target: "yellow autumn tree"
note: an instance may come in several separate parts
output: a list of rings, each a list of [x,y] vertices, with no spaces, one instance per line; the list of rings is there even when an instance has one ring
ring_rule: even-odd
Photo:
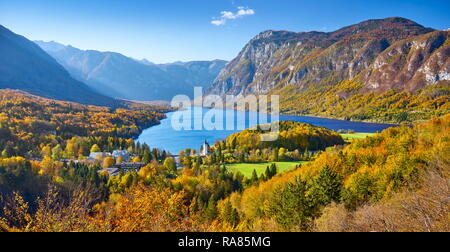
[[[97,152],[101,152],[101,151],[100,147],[96,144],[94,144],[91,148],[90,152],[92,153]]]
[[[110,157],[106,157],[103,161],[103,168],[109,168],[113,166],[116,162],[115,162],[114,158]]]

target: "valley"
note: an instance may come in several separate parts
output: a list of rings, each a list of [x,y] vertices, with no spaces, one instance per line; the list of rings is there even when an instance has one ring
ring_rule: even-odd
[[[222,60],[206,61],[178,62],[167,64],[155,64],[145,60],[137,60],[118,53],[110,52],[103,52],[92,50],[83,50],[53,42],[35,41],[39,46],[66,68],[73,77],[80,81],[85,83],[93,89],[102,94],[116,98],[141,101],[149,101],[160,100],[169,101],[175,96],[181,94],[187,95],[193,98],[193,93],[194,87],[209,87],[210,84],[228,62]]]
[[[55,42],[32,41],[0,25],[0,232],[393,232],[448,232],[450,156],[450,32],[428,28],[406,18],[373,19],[328,32],[264,31],[249,41],[234,60],[193,61],[156,64],[145,59],[137,60],[119,53],[80,49]],[[201,87],[218,99],[230,95],[278,95],[280,99],[280,118],[253,111],[196,107],[185,109],[169,106],[174,95],[185,95],[190,103],[194,97],[194,87]],[[237,12],[223,12],[222,17],[213,19],[210,25],[221,26],[256,13],[248,8],[239,7]]]

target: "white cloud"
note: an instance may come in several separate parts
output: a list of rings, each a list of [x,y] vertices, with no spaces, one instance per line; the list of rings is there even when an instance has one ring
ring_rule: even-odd
[[[238,9],[237,15],[238,17],[243,16],[250,15],[254,15],[255,13],[256,12],[252,9],[250,9],[243,7],[238,7],[239,11]]]
[[[226,11],[222,11],[221,13],[221,17],[219,18],[213,18],[213,21],[212,19],[211,24],[218,26],[221,26],[226,24],[227,22],[227,20],[233,20],[246,16],[254,15],[255,13],[255,11],[246,7],[238,7],[238,9],[236,12]]]
[[[225,19],[221,19],[219,20],[213,20],[212,19],[211,24],[218,26],[221,26],[226,24],[226,20]]]
[[[223,11],[221,12],[222,16],[221,18],[224,19],[235,19],[237,18],[237,14],[232,13],[234,12],[227,11]]]

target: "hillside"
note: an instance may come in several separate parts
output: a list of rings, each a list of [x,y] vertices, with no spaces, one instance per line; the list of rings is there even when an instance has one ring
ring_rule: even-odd
[[[144,129],[157,124],[165,117],[166,107],[131,104],[129,109],[120,108],[112,109],[107,107],[89,106],[71,102],[65,102],[42,98],[22,91],[12,90],[0,90],[0,131],[1,135],[0,144],[0,151],[10,148],[14,155],[38,155],[42,144],[62,142],[76,136],[85,137],[112,137],[133,138],[138,136]],[[134,109],[131,105],[138,106]]]
[[[279,136],[276,141],[268,142],[262,142],[262,135],[265,134],[270,133],[270,131],[263,131],[260,127],[248,129],[230,136],[225,140],[230,145],[234,145],[241,149],[247,149],[251,150],[267,148],[275,149],[284,148],[293,151],[298,150],[303,152],[306,151],[314,151],[323,150],[330,146],[341,145],[345,143],[339,134],[328,129],[304,123],[289,121],[279,122]],[[275,126],[271,126],[273,129]]]
[[[276,126],[274,122],[271,126],[272,129],[279,126],[278,137],[272,141],[263,141],[264,135],[272,133],[268,130],[263,130],[267,125],[262,125],[233,134],[221,141],[217,142],[208,150],[211,155],[210,159],[206,162],[217,165],[224,164],[247,163],[287,162],[294,161],[308,161],[313,154],[324,150],[329,147],[339,145],[344,145],[345,141],[338,133],[323,127],[319,127],[309,124],[290,121],[282,121]],[[188,161],[184,166],[190,166],[191,162],[188,158],[183,160],[183,155],[180,156],[179,160]]]
[[[448,197],[450,116],[444,116],[412,127],[404,126],[388,129],[371,137],[353,141],[350,145],[332,147],[318,154],[309,162],[291,171],[278,173],[277,166],[265,169],[267,173],[247,179],[242,174],[229,172],[219,159],[213,158],[226,149],[221,147],[224,143],[217,143],[215,155],[203,158],[196,155],[184,157],[186,166],[178,171],[173,159],[169,157],[164,162],[158,161],[161,153],[153,151],[132,141],[110,138],[73,138],[62,144],[53,143],[43,144],[41,153],[44,158],[40,163],[11,155],[11,150],[5,149],[0,160],[0,193],[19,191],[20,195],[0,197],[0,230],[14,232],[91,232],[95,231],[112,232],[192,232],[196,231],[217,232],[277,232],[281,231],[376,232],[445,232],[450,230],[448,219],[449,202]],[[110,177],[95,165],[77,164],[65,164],[51,161],[60,157],[73,157],[75,150],[83,154],[88,146],[105,149],[125,148],[140,156],[149,156],[148,165],[139,171]],[[70,196],[58,193],[84,183],[79,182],[86,182],[86,189],[72,189]],[[291,125],[300,130],[307,125]],[[54,185],[49,189],[45,186],[49,183]],[[58,204],[65,199],[67,204]]]
[[[35,44],[24,37],[16,34],[4,27],[0,25],[0,89],[18,89],[40,96],[53,99],[69,101],[87,104],[116,107],[122,104],[120,101],[98,94],[82,83],[72,78],[69,73],[50,56]]]
[[[390,18],[379,20],[370,20],[329,33],[313,32],[265,31],[250,41],[239,54],[220,74],[210,89],[210,93],[222,95],[233,94],[280,94],[282,113],[326,116],[349,119],[391,122],[399,122],[398,118],[405,118],[407,122],[419,119],[427,119],[448,113],[448,87],[450,79],[450,57],[449,31],[435,31],[403,18]],[[396,104],[395,109],[388,108],[385,114],[372,115],[371,111],[379,109],[379,99],[384,105]],[[426,86],[430,89],[431,96],[425,98],[421,97]],[[353,109],[337,112],[335,106],[344,107]],[[402,92],[401,96],[409,96],[400,102],[396,94]],[[357,104],[356,100],[360,99],[364,96],[364,102]]]
[[[227,62],[218,60],[198,62],[176,63],[160,65],[154,64],[146,60],[140,61],[130,58],[118,53],[89,50],[84,51],[71,46],[67,46],[54,42],[35,41],[39,46],[53,57],[63,66],[68,70],[73,77],[87,84],[92,88],[105,95],[123,99],[147,101],[154,100],[163,100],[170,101],[175,95],[184,94],[192,96],[194,87],[196,86],[209,87]]]
[[[236,192],[219,204],[219,211],[226,207],[237,210],[240,224],[234,223],[237,231],[305,231],[334,232],[400,232],[411,231],[428,232],[449,230],[448,213],[449,205],[448,196],[449,158],[450,143],[449,138],[450,116],[441,117],[409,127],[390,128],[371,137],[355,141],[343,148],[333,148],[321,154],[314,160],[293,171],[282,174],[267,181],[246,189],[242,192]]]

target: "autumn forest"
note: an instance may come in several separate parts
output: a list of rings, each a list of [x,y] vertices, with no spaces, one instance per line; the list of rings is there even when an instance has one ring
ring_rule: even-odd
[[[209,8],[189,0],[189,11],[184,8],[185,1],[170,7],[171,15],[161,14],[166,2],[124,4],[96,1],[97,7],[89,9],[75,25],[69,23],[74,6],[59,10],[52,18],[58,22],[36,26],[32,22],[43,22],[41,16],[33,18],[31,3],[24,4],[27,14],[5,15],[15,4],[3,2],[0,6],[0,180],[0,232],[153,232],[206,233],[403,232],[450,232],[450,30],[442,28],[448,20],[448,2],[420,18],[429,28],[407,18],[393,17],[361,21],[349,13],[365,14],[359,4],[329,1],[317,7],[342,11],[343,15],[319,14],[298,3],[266,5],[269,1],[247,1],[256,8],[232,2],[228,11],[217,11],[224,7],[211,0]],[[186,112],[189,126],[197,116],[172,97],[183,97],[188,104],[204,96],[220,100],[236,99],[230,109],[217,105],[213,124],[222,124],[218,114],[236,114],[273,116],[276,120],[261,122],[244,119],[246,127],[238,129],[175,129],[177,113]],[[387,9],[401,13],[411,13],[408,8],[379,0],[373,3],[375,16],[385,16]],[[206,14],[211,15],[208,29],[195,23]],[[197,109],[204,114],[213,105],[202,103]],[[57,8],[41,1],[48,15]],[[80,48],[53,41],[71,41]],[[270,110],[252,108],[270,104]],[[29,40],[42,36],[52,41]],[[192,57],[216,60],[192,61]],[[93,13],[102,10],[101,16],[89,17]],[[112,20],[107,11],[117,12]],[[246,101],[240,111],[237,106],[241,101]],[[204,92],[197,97],[194,88]],[[132,4],[141,6],[129,10]]]
[[[450,117],[446,116],[410,126],[399,126],[367,138],[346,143],[338,133],[310,125],[291,122],[281,122],[279,141],[269,143],[258,142],[260,129],[247,130],[216,143],[210,147],[210,156],[199,156],[194,149],[181,152],[179,158],[183,168],[177,169],[176,161],[169,153],[136,143],[130,137],[142,127],[150,125],[163,117],[164,108],[151,107],[116,111],[113,115],[107,108],[56,102],[12,91],[3,91],[2,102],[0,180],[2,195],[1,230],[6,231],[60,232],[73,231],[142,232],[153,231],[359,231],[440,231],[449,230],[447,202],[450,142]],[[133,161],[145,163],[140,170],[111,176],[103,169],[122,161],[109,157],[92,160],[87,159],[90,152],[111,151],[122,148],[133,154]],[[279,173],[276,164],[267,167],[266,173],[246,177],[227,169],[227,165],[235,163],[256,163],[268,161],[308,161],[287,172]],[[117,120],[119,113],[127,113],[125,119]]]

